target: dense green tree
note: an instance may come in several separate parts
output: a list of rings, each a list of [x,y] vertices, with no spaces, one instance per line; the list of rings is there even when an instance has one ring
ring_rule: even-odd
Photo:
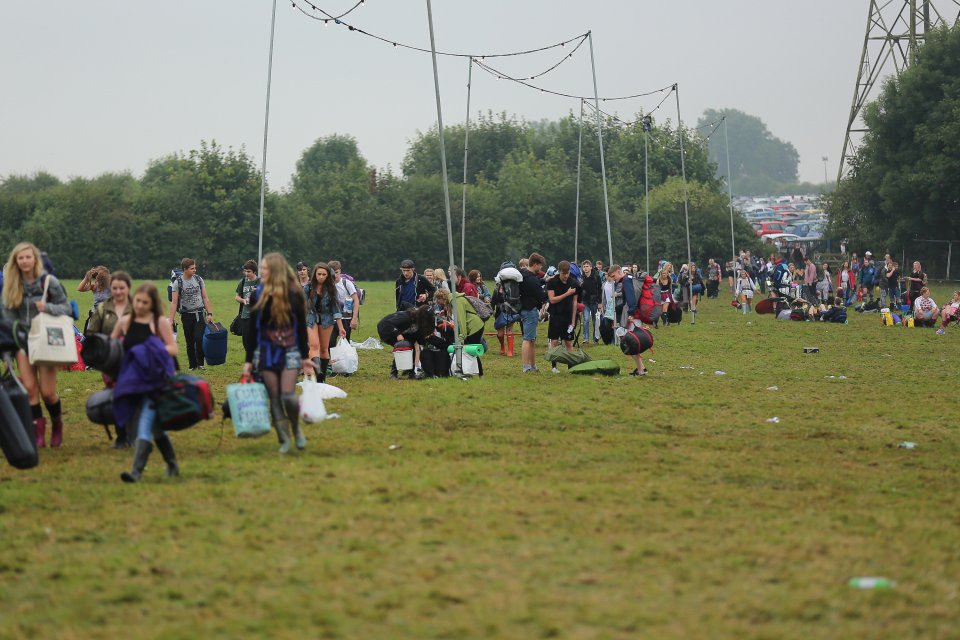
[[[773,136],[762,119],[735,109],[707,109],[698,122],[698,128],[707,136],[714,127],[707,128],[712,123],[718,123],[725,116],[729,139],[730,173],[736,185],[741,181],[763,177],[775,183],[797,182],[799,155],[794,146]],[[717,166],[717,175],[727,175],[725,136],[719,131],[709,139],[709,153],[711,161]]]
[[[869,130],[852,163],[849,177],[843,180],[833,199],[830,225],[835,234],[847,237],[856,244],[897,250],[915,238],[960,240],[960,136],[960,76],[957,72],[957,62],[960,58],[960,27],[929,32],[912,66],[886,83],[879,98],[865,109],[864,118]]]

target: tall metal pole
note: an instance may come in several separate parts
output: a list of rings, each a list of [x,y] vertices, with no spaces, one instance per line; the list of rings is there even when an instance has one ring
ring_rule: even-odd
[[[726,155],[728,191],[728,200],[730,212],[731,231],[732,263],[735,264],[737,255],[735,246],[734,223],[734,214],[732,202],[732,179],[731,166],[729,154],[729,146],[728,129],[726,116],[723,117]]]
[[[468,144],[469,136],[470,114],[470,106],[472,82],[472,74],[473,58],[470,56],[468,66],[468,76],[466,110],[464,150],[464,158],[463,181],[462,204],[461,241],[461,257],[460,266],[465,269],[465,224],[466,198],[468,174],[468,154],[469,148]]]
[[[273,4],[271,22],[266,99],[264,129],[263,153],[262,158],[260,199],[258,245],[258,268],[263,256],[263,237],[266,179],[266,168],[270,101],[272,78],[272,68],[274,45],[275,25],[277,0],[273,0]]]
[[[597,123],[597,132],[599,143],[600,157],[604,199],[604,203],[608,241],[608,264],[614,264],[613,260],[612,245],[612,235],[610,221],[609,203],[603,144],[600,116],[599,101],[599,93],[597,84],[592,31],[589,31],[590,52],[594,91],[595,110]]]
[[[644,132],[645,154],[645,214],[646,236],[646,273],[650,275],[650,244],[649,221],[649,133],[651,125],[650,116],[645,116],[642,123],[642,127]]]
[[[680,151],[684,198],[684,206],[686,231],[687,251],[688,253],[687,258],[688,269],[692,261],[689,226],[689,216],[688,193],[687,182],[685,170],[685,160],[684,139],[679,97],[678,84],[674,84],[673,88],[676,98],[678,121],[678,130],[680,142]],[[696,309],[692,297],[692,274],[688,274],[688,299],[690,300],[691,324],[695,324],[695,319]]]
[[[452,221],[444,137],[444,128],[442,118],[442,112],[433,21],[431,0],[426,0],[434,79],[438,124],[444,198],[450,268],[449,269],[449,282],[452,299],[452,306],[455,342],[455,357],[461,374],[463,370],[462,356],[463,351],[457,319],[456,292],[454,265],[454,248],[452,236]]]
[[[582,98],[580,104],[579,134],[578,147],[577,179],[576,194],[575,225],[575,240],[574,263],[579,264],[578,257],[578,242],[579,220],[579,208],[580,196],[581,174],[583,124],[584,102]]]

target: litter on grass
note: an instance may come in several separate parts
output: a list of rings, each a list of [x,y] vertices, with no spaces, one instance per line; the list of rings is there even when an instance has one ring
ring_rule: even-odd
[[[775,386],[768,387],[767,390],[772,391],[779,391],[779,387],[775,385]]]
[[[391,451],[399,450],[401,447],[401,445],[397,444],[391,444],[388,449]]]
[[[693,370],[694,368],[695,367],[683,365],[685,366],[680,366],[680,369],[683,370]]]
[[[780,422],[780,421],[779,417],[775,416],[768,419],[767,420],[768,423],[773,423],[775,424]]]
[[[916,443],[908,441],[903,441],[898,444],[898,447],[904,449],[912,450],[916,448]]]
[[[867,590],[882,590],[895,588],[896,582],[884,577],[855,577],[850,579],[848,584],[852,587]]]
[[[362,342],[356,342],[351,340],[350,345],[357,349],[361,349],[382,350],[383,346],[377,338],[371,336]]]
[[[726,372],[721,370],[717,370],[714,372],[716,376],[717,375],[721,376],[726,375]]]

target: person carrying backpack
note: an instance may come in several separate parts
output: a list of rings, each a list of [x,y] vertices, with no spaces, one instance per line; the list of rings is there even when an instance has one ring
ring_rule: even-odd
[[[172,284],[170,320],[175,325],[175,314],[179,313],[187,350],[189,370],[205,370],[202,343],[205,324],[213,321],[213,313],[203,279],[197,274],[195,259],[185,258],[181,261],[182,275],[176,277]]]
[[[500,269],[495,278],[496,286],[494,294],[491,301],[497,310],[494,323],[500,345],[500,354],[514,357],[514,324],[519,320],[521,307],[520,284],[523,278],[520,271],[512,263],[508,261],[501,264]]]

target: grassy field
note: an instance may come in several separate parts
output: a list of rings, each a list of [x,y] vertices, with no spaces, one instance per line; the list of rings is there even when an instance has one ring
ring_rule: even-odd
[[[956,415],[959,331],[882,328],[877,315],[851,314],[849,326],[776,322],[768,316],[738,316],[723,299],[703,303],[696,324],[658,330],[648,378],[583,378],[565,374],[521,375],[519,357],[485,356],[483,380],[392,381],[388,377],[390,351],[362,351],[359,374],[333,380],[350,395],[327,405],[343,417],[307,427],[308,450],[280,457],[274,436],[240,441],[217,420],[174,435],[183,477],[167,481],[157,452],[139,485],[123,485],[118,474],[129,466],[130,453],[111,450],[101,428],[85,421],[83,401],[100,386],[98,373],[64,373],[59,380],[68,420],[64,447],[42,450],[40,467],[27,472],[0,467],[0,638],[838,638],[956,638],[960,619],[960,444]],[[393,308],[390,284],[370,284],[357,340],[375,332],[376,320]],[[238,339],[232,337],[227,365],[207,368],[218,403],[243,361]],[[208,283],[218,319],[226,323],[235,315],[231,282]],[[891,591],[863,591],[846,585],[854,576],[887,576],[898,583]],[[627,359],[614,347],[590,347],[592,355],[616,358],[627,372]],[[936,287],[937,302],[949,299],[948,287]],[[915,450],[897,448],[900,441],[917,442]]]

